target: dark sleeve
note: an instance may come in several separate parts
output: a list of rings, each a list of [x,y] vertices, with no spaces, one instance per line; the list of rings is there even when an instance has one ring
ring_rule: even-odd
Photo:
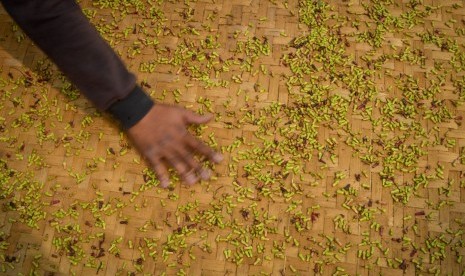
[[[1,0],[5,9],[23,30],[34,42],[63,72],[78,89],[100,110],[112,113],[122,124],[124,128],[129,128],[144,116],[153,105],[153,101],[136,84],[135,76],[129,72],[121,60],[90,23],[74,0]]]

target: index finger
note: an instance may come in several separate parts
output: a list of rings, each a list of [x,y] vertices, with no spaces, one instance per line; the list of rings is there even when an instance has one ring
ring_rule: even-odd
[[[185,141],[186,143],[192,150],[205,156],[210,160],[215,163],[220,163],[223,159],[223,157],[221,153],[216,152],[210,147],[203,142],[199,140],[192,135],[190,134],[189,134],[185,136]]]

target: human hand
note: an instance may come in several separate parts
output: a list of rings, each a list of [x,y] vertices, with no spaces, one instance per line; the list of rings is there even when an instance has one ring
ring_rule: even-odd
[[[139,151],[150,163],[160,181],[162,187],[166,188],[169,184],[169,174],[167,169],[167,165],[174,167],[181,177],[184,182],[190,185],[195,183],[200,179],[206,180],[210,178],[211,174],[211,170],[205,168],[194,158],[195,154],[202,158],[206,157],[213,162],[218,163],[223,159],[222,155],[215,151],[188,132],[187,126],[191,124],[204,124],[208,122],[212,119],[213,115],[199,115],[193,112],[179,107],[161,104],[155,104],[147,114],[135,125],[128,130],[128,134]]]

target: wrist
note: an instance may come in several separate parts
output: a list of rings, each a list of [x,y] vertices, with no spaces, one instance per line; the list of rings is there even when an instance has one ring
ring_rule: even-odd
[[[136,87],[124,98],[117,101],[110,106],[107,111],[117,120],[119,121],[123,129],[127,130],[133,126],[141,120],[150,110],[153,106],[154,102],[137,84]]]

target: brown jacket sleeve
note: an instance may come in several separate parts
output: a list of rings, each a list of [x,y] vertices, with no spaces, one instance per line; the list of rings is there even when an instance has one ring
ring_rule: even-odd
[[[3,6],[22,29],[65,74],[70,80],[98,109],[108,111],[121,121],[124,127],[128,128],[133,125],[146,114],[153,104],[152,100],[135,84],[135,76],[129,72],[121,60],[90,23],[74,0],[2,0]]]

